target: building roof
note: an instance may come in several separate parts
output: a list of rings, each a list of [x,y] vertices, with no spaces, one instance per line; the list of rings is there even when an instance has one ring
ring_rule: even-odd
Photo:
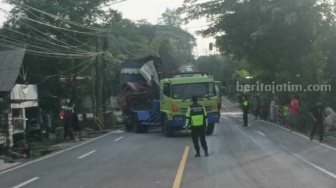
[[[22,63],[25,52],[25,49],[21,48],[23,49],[16,49],[0,50],[0,92],[4,92],[12,90],[16,82]]]

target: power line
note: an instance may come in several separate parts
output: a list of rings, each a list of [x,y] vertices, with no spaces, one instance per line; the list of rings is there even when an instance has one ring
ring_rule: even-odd
[[[14,30],[6,27],[2,27],[13,32],[18,33],[22,35],[27,36],[30,38],[34,38],[35,40],[39,40],[40,41],[45,42],[58,46],[69,49],[73,48],[77,48],[76,47],[62,41],[51,37],[47,35],[47,34],[40,31],[25,23],[20,20],[18,21],[21,23],[22,23],[33,30],[39,32],[37,33],[42,33],[40,34],[44,35],[53,40],[64,44],[68,46],[66,46],[60,45],[49,41],[45,41],[41,39],[37,38],[37,39],[28,35]],[[8,12],[0,8],[0,12],[1,11],[5,13],[13,18],[15,17],[11,15]],[[88,52],[85,50],[80,49],[80,51],[84,51]]]
[[[120,1],[113,2],[109,4],[105,4],[105,5],[100,7],[100,8],[104,8],[112,5],[121,3],[129,0],[118,0]]]
[[[53,52],[43,52],[34,50],[26,49],[26,53],[27,52],[31,54],[38,55],[46,57],[67,58],[79,58],[92,57],[98,55],[103,53],[92,53],[94,52],[83,54],[78,54],[80,53],[74,54],[61,53]],[[12,49],[16,49],[19,47],[11,45],[8,44],[0,43],[0,46],[6,47]]]
[[[56,29],[57,31],[63,34],[73,40],[81,44],[83,45],[81,46],[85,46],[90,47],[92,47],[86,44],[89,43],[93,40],[88,41],[90,42],[84,43],[73,37],[72,37],[69,35],[65,33],[58,29]],[[29,9],[22,7],[24,10],[28,12],[34,16],[38,19],[42,20],[43,22],[43,19],[38,16],[29,10]]]
[[[52,14],[36,8],[30,6],[23,3],[24,2],[20,2],[13,0],[10,1],[17,3],[17,5],[19,5],[24,6],[28,8],[36,11],[40,13],[48,16],[57,20],[60,20],[67,23],[75,25],[79,27],[80,27],[93,30],[96,31],[102,32],[106,32],[107,30],[84,25],[67,19]]]
[[[62,73],[60,74],[56,74],[48,76],[43,80],[36,84],[38,85],[48,80],[49,79],[54,77],[63,75]],[[75,76],[75,75],[80,73],[84,71],[88,68],[89,68],[92,63],[93,59],[91,59],[91,62],[81,70],[78,72],[72,74],[71,76]],[[74,69],[69,69],[66,71],[72,70]]]
[[[62,52],[63,51],[59,51],[55,49],[50,49],[46,48],[33,45],[28,43],[22,42],[18,40],[8,37],[1,35],[0,35],[1,37],[10,39],[11,40],[1,39],[0,40],[1,41],[9,43],[14,44],[26,45],[30,47],[42,50],[56,52],[54,51],[58,52]]]
[[[103,35],[96,33],[89,32],[85,32],[69,29],[60,27],[51,25],[43,22],[38,21],[33,19],[27,18],[23,18],[23,19],[37,23],[43,25],[48,26],[54,28],[63,30],[75,33],[86,34],[84,35],[100,36],[105,36],[107,35]]]

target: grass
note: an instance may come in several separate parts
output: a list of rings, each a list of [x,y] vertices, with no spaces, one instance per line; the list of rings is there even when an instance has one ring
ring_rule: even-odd
[[[32,139],[28,139],[27,141],[29,146],[30,146],[30,158],[32,159],[37,158],[39,157],[50,153],[54,151],[50,147],[56,144],[56,141],[53,139],[45,140],[41,141],[37,141]]]
[[[14,159],[9,156],[5,155],[0,155],[0,159],[4,161],[6,163],[11,163],[15,162]]]

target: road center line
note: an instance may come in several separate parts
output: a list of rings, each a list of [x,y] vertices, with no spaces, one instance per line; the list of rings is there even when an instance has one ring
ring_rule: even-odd
[[[37,180],[38,178],[39,180],[39,177],[35,177],[22,183],[18,185],[13,187],[14,188],[20,188],[24,186]]]
[[[95,152],[97,151],[95,150],[92,151],[83,155],[79,157],[78,158],[78,159],[82,159],[94,153]]]
[[[178,171],[177,172],[175,180],[172,188],[180,188],[182,180],[183,174],[187,160],[189,152],[190,146],[186,146],[186,147],[183,154],[179,167]]]
[[[260,135],[265,136],[267,136],[265,134],[259,131],[257,131]]]
[[[116,142],[124,138],[124,136],[122,136],[114,140]]]
[[[297,158],[313,167],[330,176],[334,178],[335,180],[336,178],[336,174],[333,173],[317,165],[314,165],[316,164],[310,162],[299,155],[292,152],[286,147],[282,145],[279,146],[281,147],[288,152]]]

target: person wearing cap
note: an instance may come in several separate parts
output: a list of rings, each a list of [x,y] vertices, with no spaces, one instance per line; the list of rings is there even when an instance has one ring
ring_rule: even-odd
[[[208,125],[207,114],[206,110],[203,106],[198,103],[198,97],[196,96],[192,96],[192,100],[193,104],[188,107],[186,114],[186,120],[185,127],[187,127],[191,126],[191,135],[194,146],[196,153],[195,157],[200,157],[200,152],[199,139],[200,137],[201,144],[206,156],[209,156],[207,143],[205,135],[206,133],[206,129]]]
[[[321,98],[317,100],[315,105],[310,109],[310,117],[311,115],[313,122],[313,126],[310,135],[310,140],[313,140],[313,138],[318,128],[319,136],[319,141],[322,142],[323,142],[323,138],[324,128],[323,122],[325,118],[324,111],[324,107],[322,99]]]

